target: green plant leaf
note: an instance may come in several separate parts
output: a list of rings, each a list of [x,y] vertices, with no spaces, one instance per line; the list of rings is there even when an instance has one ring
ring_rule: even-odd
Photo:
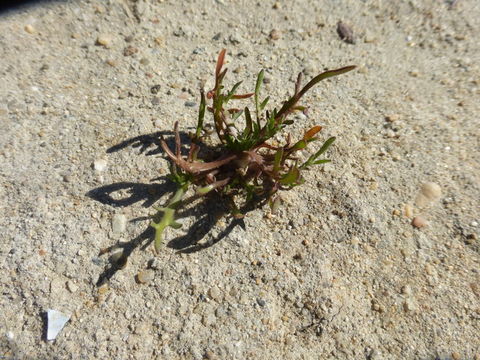
[[[245,129],[243,133],[243,134],[246,138],[252,131],[252,120],[249,108],[247,107],[246,106],[244,110],[246,123]]]
[[[274,164],[273,171],[275,175],[278,174],[279,171],[281,167],[281,163],[283,159],[284,148],[279,148],[275,154],[274,160]]]
[[[318,157],[324,153],[332,144],[336,139],[335,137],[332,137],[327,140],[317,152],[309,157],[305,163],[300,166],[300,168],[305,168],[314,164]],[[323,162],[321,162],[317,164],[321,164]],[[317,160],[320,161],[322,160]]]
[[[327,159],[321,159],[323,160],[318,160],[313,163],[313,164],[317,165],[318,164],[322,164],[331,162],[331,160]]]
[[[259,106],[259,111],[263,111],[267,104],[270,98],[268,95],[262,102]]]
[[[292,185],[296,183],[300,176],[300,174],[299,169],[295,166],[291,168],[287,174],[286,174],[280,179],[280,183],[283,185]]]
[[[204,91],[202,89],[201,94],[201,100],[200,104],[199,111],[197,126],[195,136],[196,139],[200,138],[203,127],[204,118],[205,114],[206,102]]]
[[[235,93],[240,85],[242,84],[242,81],[238,82],[233,86],[233,87],[225,98],[224,101],[224,103],[228,103],[228,101],[230,101],[235,94]]]

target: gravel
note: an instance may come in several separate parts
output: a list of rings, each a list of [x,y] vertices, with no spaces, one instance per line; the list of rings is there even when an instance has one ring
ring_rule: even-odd
[[[0,24],[0,199],[0,259],[2,266],[0,309],[0,348],[5,345],[13,358],[104,359],[317,359],[338,358],[421,359],[448,358],[475,359],[479,354],[478,295],[480,166],[478,120],[479,28],[477,0],[458,0],[453,8],[446,2],[433,0],[404,2],[346,1],[245,2],[205,1],[48,1],[3,12]],[[153,203],[161,207],[169,197],[168,164],[159,145],[161,134],[169,143],[174,122],[179,120],[184,154],[188,151],[187,134],[195,130],[200,89],[212,90],[216,55],[227,47],[225,89],[242,80],[240,92],[252,91],[257,73],[263,68],[268,79],[260,91],[261,100],[270,95],[269,110],[280,106],[293,91],[298,72],[304,71],[304,84],[321,71],[354,64],[358,70],[320,82],[300,104],[309,106],[308,116],[292,114],[291,141],[298,141],[309,127],[323,126],[311,151],[332,135],[338,139],[324,156],[333,162],[306,172],[304,185],[281,193],[283,203],[274,216],[267,208],[253,210],[235,227],[227,216],[216,222],[220,204],[214,201],[196,208],[192,202],[181,219],[182,229],[167,228],[161,253],[153,252],[149,224]],[[45,310],[54,309],[73,316],[52,343],[45,342]],[[355,44],[347,44],[335,33],[340,19],[354,31]],[[413,229],[413,217],[428,217],[429,227]],[[231,101],[231,107],[242,108],[253,99]],[[212,245],[194,253],[190,247],[196,242]],[[113,220],[121,214],[122,218],[113,232]],[[280,38],[269,38],[273,28]],[[415,201],[420,193],[427,202]]]

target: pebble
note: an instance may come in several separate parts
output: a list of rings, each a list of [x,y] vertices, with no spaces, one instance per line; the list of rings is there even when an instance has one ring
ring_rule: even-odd
[[[156,256],[149,261],[149,267],[152,269],[156,270],[160,270],[162,268],[162,264],[158,258]]]
[[[49,309],[47,312],[47,316],[48,320],[47,324],[47,340],[49,341],[54,340],[65,325],[70,319],[70,316],[62,313],[56,310]]]
[[[413,70],[409,72],[409,75],[412,77],[419,77],[419,73],[418,70]]]
[[[208,290],[208,296],[212,299],[216,301],[220,301],[222,296],[222,294],[218,287],[213,287]]]
[[[406,285],[402,287],[402,294],[406,295],[410,295],[412,294],[412,290],[410,286],[408,285]]]
[[[231,44],[236,45],[240,45],[238,44],[242,43],[243,38],[240,36],[236,34],[233,34],[229,36],[229,40]]]
[[[141,58],[140,61],[141,64],[144,65],[148,65],[150,62],[151,61],[147,58]]]
[[[157,94],[160,90],[161,89],[161,85],[159,84],[157,84],[155,85],[150,88],[150,92],[153,94]]]
[[[216,321],[215,314],[212,312],[208,312],[202,316],[202,324],[207,327],[211,327]]]
[[[93,166],[94,170],[98,171],[99,172],[105,171],[107,167],[107,163],[106,159],[98,159],[93,162]]]
[[[34,34],[36,31],[34,27],[31,25],[29,24],[25,26],[24,29],[27,33],[32,34]]]
[[[115,249],[111,254],[109,258],[110,263],[114,264],[118,264],[122,262],[124,257],[124,253],[123,249],[119,248],[117,249]]]
[[[113,39],[111,35],[109,34],[99,34],[98,38],[97,36],[96,44],[102,46],[106,48],[109,48],[112,44]]]
[[[186,103],[185,101],[185,106],[188,107],[192,107],[196,106],[196,103],[192,101],[187,101]]]
[[[67,288],[71,293],[75,293],[78,289],[78,287],[73,281],[69,280],[66,284]]]
[[[337,23],[337,32],[340,38],[344,41],[349,44],[355,44],[355,41],[353,32],[352,28],[348,25],[340,21],[340,22]]]
[[[299,119],[297,120],[303,121],[307,119],[307,116],[304,114],[300,112],[295,115],[295,119]]]
[[[427,221],[424,218],[420,216],[415,216],[412,221],[412,225],[417,228],[422,228],[428,225]]]
[[[441,196],[441,187],[437,184],[433,182],[428,182],[424,184],[423,184],[418,195],[417,194],[416,203],[419,206],[424,206],[440,198]]]
[[[126,229],[127,219],[125,215],[123,214],[116,214],[113,216],[112,223],[112,229],[114,233],[118,234],[123,233]]]
[[[408,299],[407,298],[403,304],[403,307],[406,312],[413,311],[415,311],[417,308],[417,306],[413,299],[409,298]]]
[[[457,352],[452,352],[451,355],[453,360],[459,360],[461,359],[461,355]]]
[[[413,207],[411,205],[407,204],[406,206],[405,204],[405,215],[408,219],[409,218],[413,216]]]
[[[146,284],[150,282],[154,279],[154,271],[150,270],[143,270],[138,273],[136,277],[137,278],[137,282],[142,284]]]
[[[257,297],[257,301],[256,299],[258,305],[262,307],[266,306],[266,301],[264,299],[258,298]]]
[[[124,49],[123,54],[125,56],[131,56],[135,54],[139,51],[138,48],[132,46],[128,46]]]
[[[273,41],[280,39],[281,36],[281,32],[279,30],[273,29],[270,33],[269,35],[270,39],[275,40]]]
[[[400,118],[401,117],[397,114],[390,114],[385,116],[385,120],[388,122],[395,122],[399,120]]]
[[[367,31],[364,38],[364,42],[367,43],[373,43],[377,41],[377,39],[374,34],[368,31]]]

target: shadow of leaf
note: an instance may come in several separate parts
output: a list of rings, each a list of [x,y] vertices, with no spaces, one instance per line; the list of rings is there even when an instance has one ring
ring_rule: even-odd
[[[213,246],[227,236],[237,225],[245,229],[244,219],[231,219],[230,223],[218,235],[206,242],[202,242],[220,218],[226,216],[228,207],[220,195],[214,194],[204,198],[193,207],[185,209],[177,213],[177,219],[193,216],[197,219],[188,230],[186,234],[169,241],[166,246],[173,249],[180,253],[192,253]],[[142,201],[142,207],[150,207],[168,193],[174,194],[177,186],[165,176],[158,179],[161,183],[146,184],[130,182],[122,182],[106,185],[90,190],[86,195],[92,199],[109,206],[118,207],[126,207]],[[142,233],[129,241],[116,244],[101,250],[100,255],[104,255],[121,249],[121,256],[112,261],[100,275],[97,282],[97,287],[105,284],[114,276],[116,272],[124,268],[131,254],[138,247],[145,249],[153,242],[155,231],[149,225]],[[170,131],[142,135],[126,140],[109,148],[106,153],[113,153],[129,147],[140,148],[140,153],[148,156],[155,155],[163,151],[160,144],[161,137],[165,135],[173,135]],[[135,218],[132,222],[154,219],[161,216],[157,214],[150,217]],[[182,144],[187,143],[189,138],[187,134],[181,132]],[[168,145],[174,147],[173,139],[170,137],[166,139]]]

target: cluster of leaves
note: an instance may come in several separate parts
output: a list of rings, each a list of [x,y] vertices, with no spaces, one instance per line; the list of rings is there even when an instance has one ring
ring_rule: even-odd
[[[193,185],[196,190],[195,196],[203,196],[213,192],[224,196],[229,201],[232,216],[241,217],[246,206],[261,199],[269,202],[274,212],[279,205],[281,199],[276,195],[279,190],[290,189],[303,183],[301,171],[313,165],[323,164],[331,160],[320,158],[334,141],[334,137],[329,138],[322,146],[305,161],[301,163],[296,155],[317,139],[316,135],[321,130],[321,126],[315,126],[305,132],[302,138],[292,143],[291,134],[286,134],[284,145],[279,145],[272,138],[294,121],[287,117],[296,111],[304,111],[305,107],[297,104],[304,94],[322,80],[354,70],[355,66],[349,66],[325,72],[316,76],[302,88],[300,73],[296,82],[294,93],[279,109],[265,110],[269,101],[269,97],[260,100],[260,91],[264,76],[263,70],[258,74],[254,93],[236,94],[241,82],[236,83],[230,91],[225,91],[223,84],[227,69],[223,69],[226,49],[219,53],[215,71],[215,87],[206,94],[202,91],[196,132],[190,135],[191,141],[188,157],[184,158],[181,153],[182,146],[177,121],[174,128],[175,136],[175,149],[171,150],[163,138],[160,144],[171,161],[169,178],[179,186],[176,192],[165,207],[156,209],[164,214],[158,222],[152,221],[151,226],[156,229],[155,250],[160,251],[163,231],[169,226],[176,228],[181,226],[175,219],[176,209],[180,206],[189,187]],[[213,115],[213,124],[220,143],[214,151],[206,146],[204,134],[206,133],[205,115],[207,111]],[[253,97],[255,108],[254,115],[246,105],[243,109],[228,106],[235,100],[245,99]],[[211,105],[207,107],[207,100],[211,100]]]

